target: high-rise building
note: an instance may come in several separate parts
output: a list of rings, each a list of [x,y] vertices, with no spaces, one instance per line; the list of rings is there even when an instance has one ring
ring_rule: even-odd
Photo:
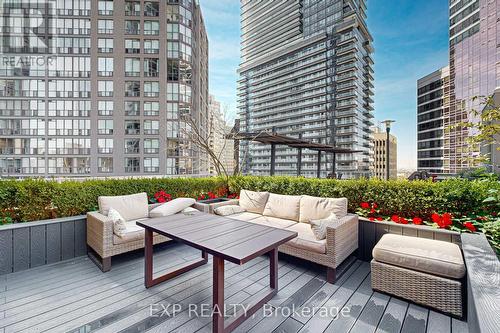
[[[450,86],[449,67],[447,66],[418,80],[417,85],[417,155],[418,171],[426,171],[432,173],[444,173],[444,137],[445,133],[444,122],[444,115],[449,114],[450,94]]]
[[[130,0],[80,0],[34,1],[4,0],[1,5],[0,118],[0,176],[29,176],[125,176],[148,175],[195,175],[208,173],[208,158],[186,138],[183,116],[190,115],[202,129],[206,129],[208,121],[208,41],[198,0]]]
[[[238,102],[241,132],[260,132],[273,130],[277,133],[321,143],[362,151],[358,153],[338,154],[336,170],[344,179],[370,175],[370,166],[373,160],[373,145],[371,141],[373,80],[372,38],[366,25],[366,1],[322,0],[257,1],[241,0],[241,62],[239,67]],[[240,145],[240,172],[248,174],[269,175],[270,147],[254,142],[242,141]],[[275,174],[297,175],[297,149],[277,146]],[[304,149],[302,157],[302,175],[310,177],[316,177],[317,153]],[[325,154],[321,162],[322,178],[331,173],[333,157]]]
[[[453,127],[458,123],[467,120],[474,120],[470,110],[481,111],[484,107],[481,103],[481,99],[472,100],[476,96],[492,96],[496,88],[500,86],[500,68],[498,62],[498,37],[500,33],[500,0],[450,0],[450,80],[451,89],[449,113],[444,115],[444,126],[451,129],[445,132],[444,143],[444,172],[449,173],[455,173],[472,166],[470,157],[479,154],[480,147],[469,147],[466,142],[467,136],[475,134],[467,129]]]
[[[386,165],[387,157],[387,134],[384,130],[383,132],[379,127],[375,127],[373,132],[374,142],[374,151],[373,176],[380,179],[387,179],[387,163]],[[397,139],[393,134],[389,134],[389,179],[397,179]]]
[[[214,96],[209,95],[209,104],[210,120],[208,138],[209,136],[209,147],[222,165],[228,175],[233,174],[235,166],[234,157],[234,140],[228,138],[229,134],[231,133],[232,127],[228,126],[226,122],[225,116],[222,112],[220,102],[217,101]],[[210,162],[209,174],[213,175],[217,175],[217,171],[212,159]],[[224,174],[224,169],[220,171]]]

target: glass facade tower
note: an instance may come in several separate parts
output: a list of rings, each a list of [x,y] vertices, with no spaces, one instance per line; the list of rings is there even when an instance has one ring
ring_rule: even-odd
[[[208,121],[208,42],[200,7],[196,0],[113,0],[75,0],[39,1],[5,0],[2,4],[1,26],[0,101],[0,175],[15,177],[33,176],[46,177],[165,175],[191,175],[206,174],[208,170],[208,158],[199,151],[184,137],[182,115],[190,114],[203,129]]]
[[[366,25],[366,1],[319,0],[261,1],[242,0],[241,5],[241,23],[242,35],[238,87],[238,103],[241,132],[251,132],[274,131],[280,134],[361,151],[353,154],[338,154],[336,158],[337,177],[352,178],[370,175],[370,166],[373,161],[373,145],[370,127],[373,123],[373,83],[372,39]],[[271,151],[269,146],[251,142],[240,142],[240,167],[243,174],[268,175]],[[297,175],[297,149],[276,146],[276,175]],[[301,174],[308,177],[316,177],[317,161],[317,152],[303,150]],[[327,154],[321,161],[321,176],[326,177],[333,170],[333,157]]]

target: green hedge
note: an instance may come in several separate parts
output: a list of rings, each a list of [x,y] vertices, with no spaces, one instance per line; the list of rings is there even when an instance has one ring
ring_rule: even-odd
[[[341,180],[327,179],[310,179],[294,177],[273,177],[271,181],[270,177],[260,177],[247,176],[231,178],[230,183],[231,190],[237,192],[241,189],[246,189],[293,195],[307,194],[312,196],[329,197],[348,197],[349,211],[354,212],[359,208],[361,202],[376,202],[379,206],[381,215],[390,216],[394,214],[411,218],[416,216],[427,219],[435,212],[446,212],[464,214],[479,212],[486,206],[482,202],[488,196],[488,189],[495,188],[500,189],[500,183],[496,181],[473,181],[462,179],[451,179],[441,182],[396,180],[386,181],[374,179]]]
[[[229,184],[231,192],[237,192],[241,189],[260,190],[283,194],[297,195],[304,194],[328,197],[347,197],[349,201],[349,210],[354,212],[362,201],[377,202],[383,215],[419,216],[426,218],[435,211],[441,212],[464,213],[478,212],[485,206],[482,202],[488,195],[488,188],[500,188],[499,182],[489,181],[471,181],[460,179],[453,179],[437,183],[426,181],[387,181],[360,179],[354,180],[311,179],[292,177],[266,177],[240,176],[230,178]],[[97,208],[97,197],[101,195],[121,195],[147,191],[149,196],[162,189],[174,197],[186,196],[195,198],[204,193],[216,191],[226,185],[222,178],[212,177],[213,178],[141,179],[119,179],[57,182],[48,180],[37,180],[29,179],[20,181],[10,180],[0,181],[0,217],[11,217],[14,222],[19,222],[83,214]]]

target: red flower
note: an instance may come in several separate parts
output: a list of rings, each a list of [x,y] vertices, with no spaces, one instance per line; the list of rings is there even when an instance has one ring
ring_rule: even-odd
[[[435,223],[439,223],[441,220],[441,216],[439,214],[433,213],[431,217],[432,221]]]
[[[375,213],[375,209],[372,208],[370,211],[370,213],[373,213],[371,214]]]
[[[373,222],[374,220],[375,222],[375,218],[374,217],[370,217],[369,220]]]
[[[378,207],[377,203],[373,203],[372,206],[373,209],[377,209]]]
[[[463,224],[465,228],[466,228],[472,232],[475,232],[477,230],[475,226],[470,222],[467,222]]]
[[[417,225],[421,225],[423,221],[422,220],[422,219],[418,217],[415,217],[412,219],[413,223],[413,224]]]
[[[381,217],[377,217],[376,220],[379,221],[383,221],[383,218]]]
[[[366,209],[370,208],[370,204],[367,202],[362,202],[361,204],[361,208]]]
[[[399,221],[399,216],[397,215],[393,215],[391,218],[392,221],[398,223]]]
[[[400,218],[399,222],[402,224],[408,224],[408,220],[405,218]]]
[[[160,203],[164,203],[166,201],[164,197],[162,196],[161,196],[157,198],[157,201]]]

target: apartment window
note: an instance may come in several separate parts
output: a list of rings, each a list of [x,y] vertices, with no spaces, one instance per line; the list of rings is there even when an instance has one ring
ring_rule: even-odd
[[[140,159],[137,157],[129,157],[125,158],[125,172],[130,173],[135,173],[140,172]]]
[[[113,39],[107,38],[99,38],[98,41],[98,52],[101,53],[112,53],[113,51]]]
[[[139,116],[140,114],[140,102],[138,101],[125,101],[125,115],[128,116]]]
[[[128,16],[140,16],[141,11],[140,6],[140,2],[138,1],[126,1],[125,4],[125,15]]]
[[[159,21],[151,21],[147,20],[145,21],[144,22],[144,34],[147,35],[159,35]]]
[[[159,97],[159,82],[153,81],[146,81],[148,82],[144,82],[144,96],[147,97]]]
[[[139,97],[140,95],[140,82],[138,81],[126,81],[125,84],[125,96],[128,97]]]
[[[157,77],[159,73],[159,59],[157,58],[148,58],[144,59],[144,75],[147,77]]]
[[[103,154],[109,154],[113,153],[113,139],[104,138],[100,138],[99,140],[98,138],[98,153]]]
[[[103,34],[113,34],[113,20],[98,20],[98,33]]]
[[[144,158],[144,172],[150,172],[154,173],[159,172],[159,158],[155,157],[147,157],[149,158]]]
[[[112,101],[98,101],[98,114],[101,116],[112,116],[113,114],[114,106],[114,102]]]
[[[113,95],[113,81],[98,81],[98,96],[103,97],[112,97]]]
[[[167,77],[168,81],[179,81],[179,62],[176,60],[168,59],[167,64]]]
[[[140,151],[140,139],[126,139],[124,143],[125,143],[125,153],[128,154],[138,154]]]
[[[135,54],[140,53],[140,40],[138,39],[125,39],[125,53],[131,54]]]
[[[144,16],[155,17],[159,16],[159,2],[146,1],[145,3],[144,1]]]
[[[169,23],[167,25],[167,39],[173,39],[178,40],[179,38],[179,24],[175,24]]]
[[[98,0],[98,14],[101,15],[113,15],[113,1],[100,0],[99,2]]]
[[[179,7],[178,5],[167,5],[167,22],[169,23],[180,22]]]
[[[147,154],[155,154],[159,153],[159,139],[145,139],[144,142],[144,153]]]
[[[179,113],[178,103],[167,103],[167,119],[171,120],[172,119],[178,119]]]
[[[113,171],[113,158],[111,157],[99,157],[98,160],[98,172],[103,173],[112,173]]]
[[[113,58],[105,58],[99,57],[98,60],[98,76],[113,76]]]
[[[130,77],[135,77],[140,76],[140,59],[138,58],[126,58],[125,61],[125,76]]]
[[[167,44],[167,57],[170,58],[179,58],[179,42],[168,41]]]
[[[144,53],[149,54],[158,54],[159,52],[159,40],[144,40]]]
[[[179,99],[179,84],[175,83],[167,83],[167,100],[176,101],[180,100]]]
[[[147,116],[158,116],[159,114],[159,102],[144,102],[144,115]]]
[[[98,134],[107,135],[113,134],[113,120],[109,119],[105,119],[107,120],[98,120]]]
[[[155,135],[159,134],[159,121],[155,120],[145,120],[144,123],[144,134],[149,135]]]
[[[140,134],[140,121],[136,120],[128,120],[130,121],[125,121],[125,134],[129,135],[133,135]]]
[[[125,23],[125,33],[129,35],[136,35],[140,34],[140,21],[136,20],[126,20]]]
[[[88,117],[91,109],[91,101],[75,100],[49,100],[48,105],[48,113],[49,117],[53,117],[57,116],[62,117]],[[42,110],[38,110],[38,116],[44,116],[39,112]],[[0,103],[0,110],[2,109],[2,105]],[[35,106],[31,106],[32,109]]]

